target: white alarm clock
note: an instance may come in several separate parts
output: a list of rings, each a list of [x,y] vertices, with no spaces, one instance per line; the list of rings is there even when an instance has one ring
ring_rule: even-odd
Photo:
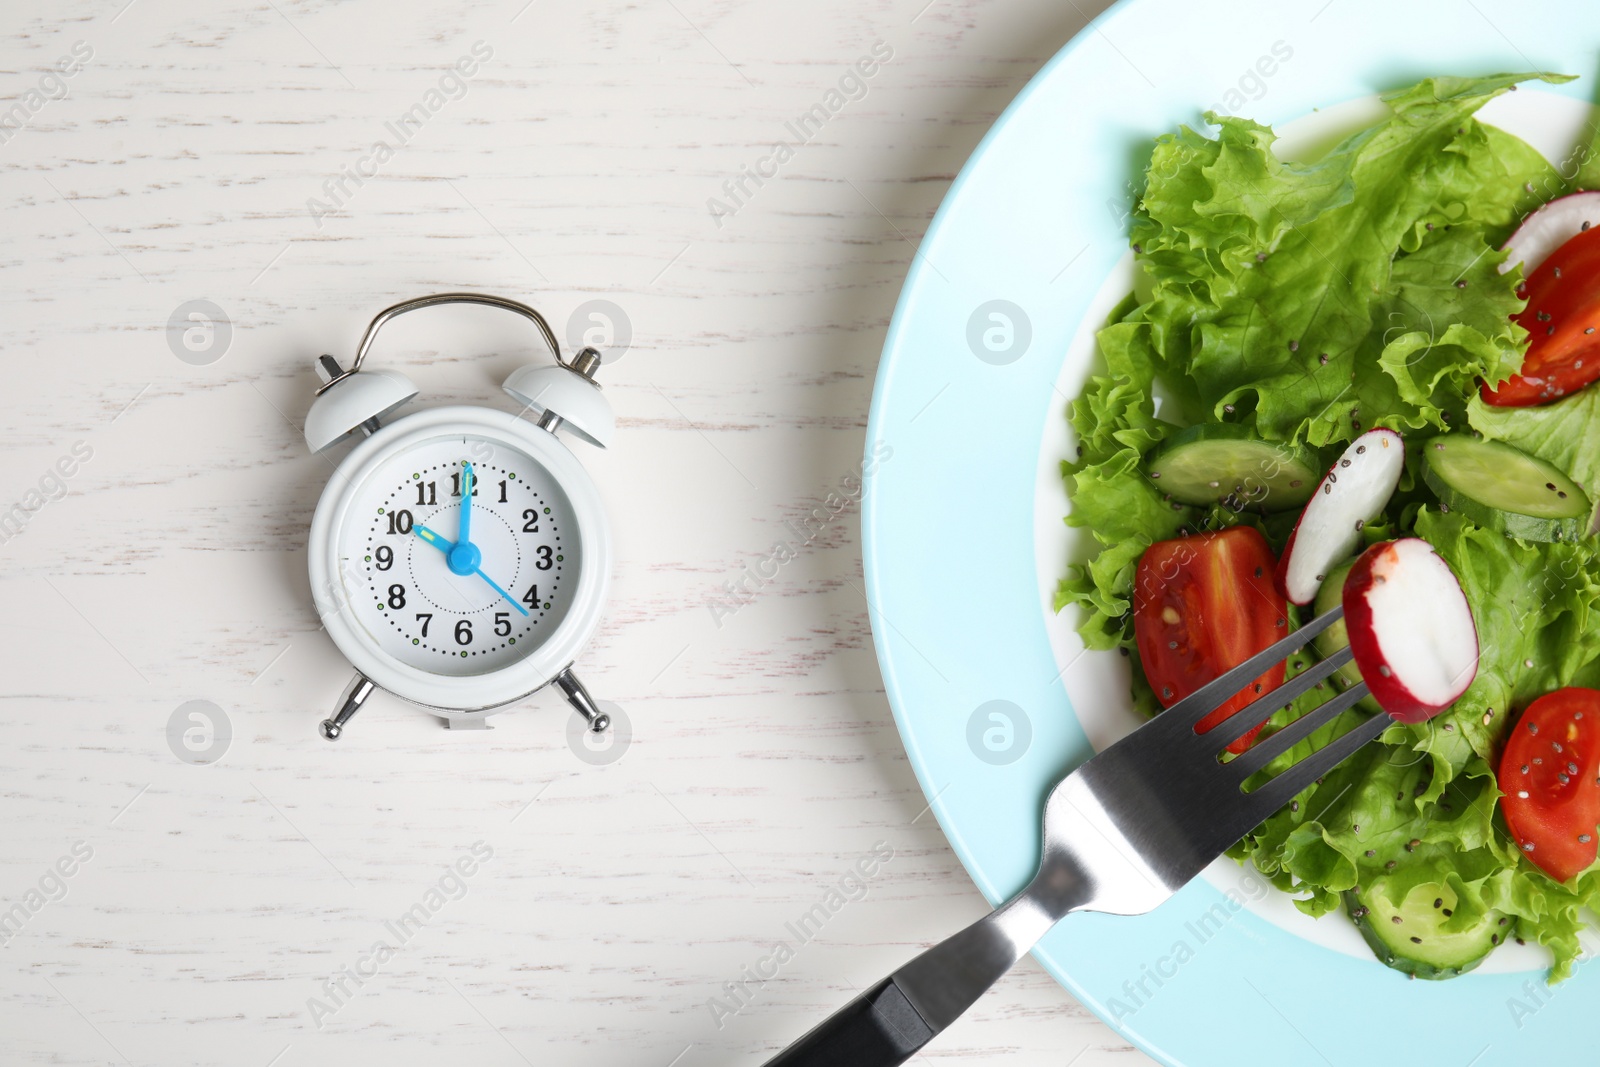
[[[340,463],[318,502],[309,536],[309,573],[316,609],[334,643],[357,672],[330,718],[321,723],[322,736],[333,741],[377,687],[442,716],[449,727],[483,727],[486,718],[553,682],[595,731],[610,725],[571,668],[601,619],[610,569],[610,540],[602,503],[593,481],[556,431],[605,448],[614,428],[614,416],[593,378],[601,357],[587,347],[565,362],[553,333],[539,312],[517,301],[479,294],[451,293],[416,298],[387,308],[371,321],[347,370],[326,354],[316,362],[323,383],[305,420],[306,445],[318,454],[355,435],[365,437]],[[556,363],[519,367],[502,385],[523,408],[519,414],[478,406],[439,407],[389,419],[419,392],[410,379],[394,371],[362,369],[366,355],[383,324],[414,309],[453,303],[486,305],[519,313],[535,325]]]

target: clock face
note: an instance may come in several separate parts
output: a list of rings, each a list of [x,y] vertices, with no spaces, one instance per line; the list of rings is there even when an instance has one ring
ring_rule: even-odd
[[[384,654],[428,674],[459,677],[489,674],[520,662],[548,639],[570,607],[578,581],[581,550],[572,505],[561,485],[545,466],[517,446],[482,434],[457,434],[416,437],[367,468],[350,495],[335,542],[338,581],[344,608],[357,626]]]

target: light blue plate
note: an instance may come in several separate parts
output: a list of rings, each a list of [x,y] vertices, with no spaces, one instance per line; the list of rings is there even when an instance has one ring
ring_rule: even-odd
[[[1432,74],[1542,69],[1586,75],[1581,82],[1551,91],[1589,99],[1591,73],[1600,67],[1591,10],[1579,0],[1434,0],[1229,1],[1123,0],[1062,50],[1000,118],[956,180],[918,251],[889,332],[870,416],[869,459],[878,450],[863,510],[864,551],[877,652],[899,729],[933,811],[978,887],[994,903],[1023,886],[1036,865],[1041,800],[1058,776],[1091,754],[1050,647],[1035,561],[1035,482],[1045,430],[1065,409],[1053,385],[1088,305],[1126,249],[1125,213],[1148,140],[1216,106],[1276,124]],[[1075,996],[1157,1060],[1182,1067],[1229,1067],[1241,1063],[1355,1065],[1369,1062],[1482,1067],[1587,1061],[1600,969],[1581,967],[1575,979],[1546,992],[1540,971],[1473,975],[1445,983],[1409,981],[1374,960],[1323,948],[1229,903],[1220,891],[1198,880],[1151,915],[1131,919],[1091,915],[1070,917],[1044,940],[1037,957]],[[1025,754],[1006,766],[979,759],[992,748],[971,732],[1004,727],[978,708],[1002,700],[1024,736],[990,738]]]

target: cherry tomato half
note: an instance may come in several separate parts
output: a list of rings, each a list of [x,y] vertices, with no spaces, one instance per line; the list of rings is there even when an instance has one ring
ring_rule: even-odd
[[[1264,537],[1252,527],[1242,526],[1154,544],[1142,556],[1136,571],[1134,602],[1135,639],[1143,669],[1163,707],[1168,707],[1286,635],[1286,601],[1274,584],[1276,560]],[[1285,669],[1281,661],[1197,724],[1197,731],[1204,733],[1284,680]],[[1235,754],[1247,749],[1261,729],[1259,725],[1228,747]]]
[[[1600,821],[1600,735],[1600,691],[1570,686],[1545,695],[1530,704],[1513,727],[1501,758],[1498,775],[1502,809],[1510,833],[1527,859],[1558,881],[1566,881],[1593,864],[1597,855],[1597,825]]]
[[[1578,390],[1600,378],[1600,227],[1574,235],[1534,270],[1518,293],[1527,297],[1527,307],[1514,320],[1531,334],[1529,346],[1520,372],[1496,387],[1485,381],[1480,392],[1486,404],[1509,407],[1532,406],[1553,402]]]

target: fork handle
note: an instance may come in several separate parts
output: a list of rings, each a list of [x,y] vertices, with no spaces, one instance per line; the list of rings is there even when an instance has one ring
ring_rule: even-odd
[[[898,1067],[920,1049],[937,1034],[906,997],[891,975],[857,997],[768,1062],[767,1067]]]
[[[1053,913],[1025,892],[953,936],[927,950],[833,1014],[765,1065],[769,1067],[898,1067],[962,1014],[1048,932],[1061,913]]]

